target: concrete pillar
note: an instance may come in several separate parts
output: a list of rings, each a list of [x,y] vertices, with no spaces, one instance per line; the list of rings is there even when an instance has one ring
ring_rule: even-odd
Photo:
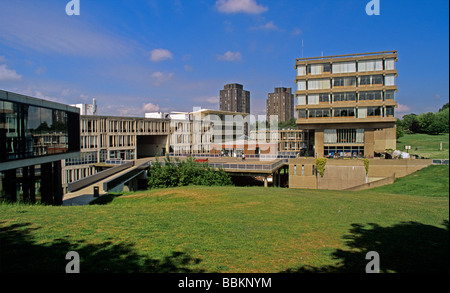
[[[10,202],[16,202],[17,200],[17,183],[16,170],[14,169],[12,170],[8,170],[4,172],[4,180],[3,185],[6,199]]]
[[[264,179],[264,187],[268,187],[268,183],[267,176],[265,176]]]

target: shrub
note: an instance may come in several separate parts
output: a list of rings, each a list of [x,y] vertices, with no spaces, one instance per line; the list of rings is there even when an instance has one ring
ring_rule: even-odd
[[[219,186],[232,185],[232,182],[230,177],[223,169],[215,170],[206,163],[197,163],[194,158],[188,158],[184,161],[180,161],[179,159],[171,160],[169,156],[167,156],[164,162],[164,166],[156,157],[156,162],[150,165],[148,171],[148,185],[149,189],[153,188],[174,187],[178,186],[197,185]]]

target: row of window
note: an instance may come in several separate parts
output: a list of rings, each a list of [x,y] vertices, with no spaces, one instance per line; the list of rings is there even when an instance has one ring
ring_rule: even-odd
[[[335,88],[344,87],[352,87],[379,86],[395,86],[395,75],[369,75],[367,76],[353,77],[340,77],[323,79],[319,79],[299,80],[297,83],[297,90],[301,91],[306,90],[314,90]]]
[[[337,108],[331,109],[327,108],[321,109],[298,109],[298,118],[312,118],[335,117],[350,117],[363,118],[375,116],[384,117],[394,117],[394,106],[388,106],[384,108],[382,107],[359,107],[358,109],[351,107]]]
[[[312,105],[322,103],[328,103],[331,101],[335,102],[352,101],[359,101],[380,100],[378,101],[394,100],[395,98],[395,90],[384,91],[370,91],[355,93],[357,92],[344,92],[329,94],[331,93],[326,93],[303,95],[297,95],[298,105],[304,105],[308,104]]]
[[[383,61],[382,59],[374,60],[349,61],[345,62],[324,63],[318,64],[301,65],[297,66],[297,73],[299,76],[306,75],[316,75],[330,73],[337,73],[362,72],[366,72],[388,70],[395,70],[395,59],[391,58]]]
[[[141,132],[155,133],[162,132],[166,132],[168,128],[169,122],[163,121],[151,121],[143,120],[139,121],[129,120],[119,120],[93,119],[81,119],[80,123],[81,129],[81,133],[88,133],[107,132],[107,128],[110,133],[121,133],[125,132],[130,133]]]
[[[79,115],[72,112],[30,105],[22,103],[0,100],[0,162],[12,160],[36,157],[46,155],[64,153],[79,150],[79,133],[68,130],[79,127],[78,120]]]

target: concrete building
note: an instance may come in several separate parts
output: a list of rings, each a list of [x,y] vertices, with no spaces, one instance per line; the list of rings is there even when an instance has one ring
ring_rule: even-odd
[[[91,104],[74,104],[70,106],[76,107],[80,109],[80,115],[97,115],[97,106],[96,99],[93,99],[93,103]]]
[[[243,89],[243,85],[235,83],[225,85],[223,90],[220,90],[220,110],[222,111],[235,112],[246,113],[250,114],[250,92]]]
[[[283,122],[288,121],[294,117],[294,95],[291,93],[292,89],[290,88],[280,87],[274,89],[274,93],[269,93],[268,98],[266,102],[266,109],[267,121],[270,121],[270,116],[274,115],[278,115],[278,122]]]
[[[360,156],[371,157],[386,150],[396,148],[396,130],[394,110],[397,106],[395,99],[397,88],[395,81],[397,74],[395,63],[397,59],[397,51],[379,52],[307,58],[297,59],[295,67],[297,71],[296,81],[297,85],[296,96],[298,101],[295,110],[298,114],[297,124],[299,128],[310,133],[308,145],[309,154],[319,157],[336,156]]]
[[[80,141],[81,149],[79,155],[63,161],[62,172],[63,191],[67,192],[68,184],[92,175],[114,164],[147,157],[162,156],[168,153],[179,155],[204,154],[212,151],[211,144],[219,142],[236,139],[245,134],[244,127],[248,114],[204,109],[191,112],[155,113],[145,113],[146,118],[136,117],[123,117],[88,115],[81,115],[80,120]]]
[[[64,190],[66,193],[68,183],[90,176],[101,170],[113,161],[122,161],[139,159],[143,157],[164,156],[168,151],[169,147],[170,119],[130,117],[98,116],[82,115],[79,123],[81,151],[78,156],[63,161],[62,177]]]
[[[17,201],[21,195],[21,200],[34,203],[39,197],[42,204],[62,205],[63,192],[61,175],[62,161],[69,160],[79,156],[80,148],[80,117],[78,108],[5,91],[0,90],[0,196],[11,202]]]

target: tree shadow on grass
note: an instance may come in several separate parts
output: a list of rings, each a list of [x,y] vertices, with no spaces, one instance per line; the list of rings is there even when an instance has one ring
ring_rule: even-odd
[[[203,270],[192,268],[200,263],[201,259],[191,257],[185,253],[176,251],[162,259],[153,259],[139,254],[132,244],[115,244],[109,241],[98,244],[88,244],[83,241],[70,242],[64,239],[56,239],[50,244],[40,244],[33,240],[32,235],[38,228],[31,227],[30,223],[10,225],[6,227],[5,222],[0,222],[0,273],[64,273],[66,266],[71,260],[65,260],[66,253],[70,251],[77,251],[80,257],[80,273],[203,273]]]
[[[379,253],[380,267],[380,272],[413,273],[449,273],[449,224],[448,220],[444,220],[442,224],[445,228],[441,228],[416,222],[402,222],[393,226],[385,227],[379,226],[378,224],[370,223],[366,226],[359,224],[352,224],[349,235],[345,235],[343,238],[350,249],[346,250],[337,249],[332,255],[333,259],[339,261],[334,265],[320,267],[304,266],[294,269],[289,269],[282,272],[285,273],[365,273],[365,269],[370,260],[366,260],[366,254],[370,251],[375,251]]]

